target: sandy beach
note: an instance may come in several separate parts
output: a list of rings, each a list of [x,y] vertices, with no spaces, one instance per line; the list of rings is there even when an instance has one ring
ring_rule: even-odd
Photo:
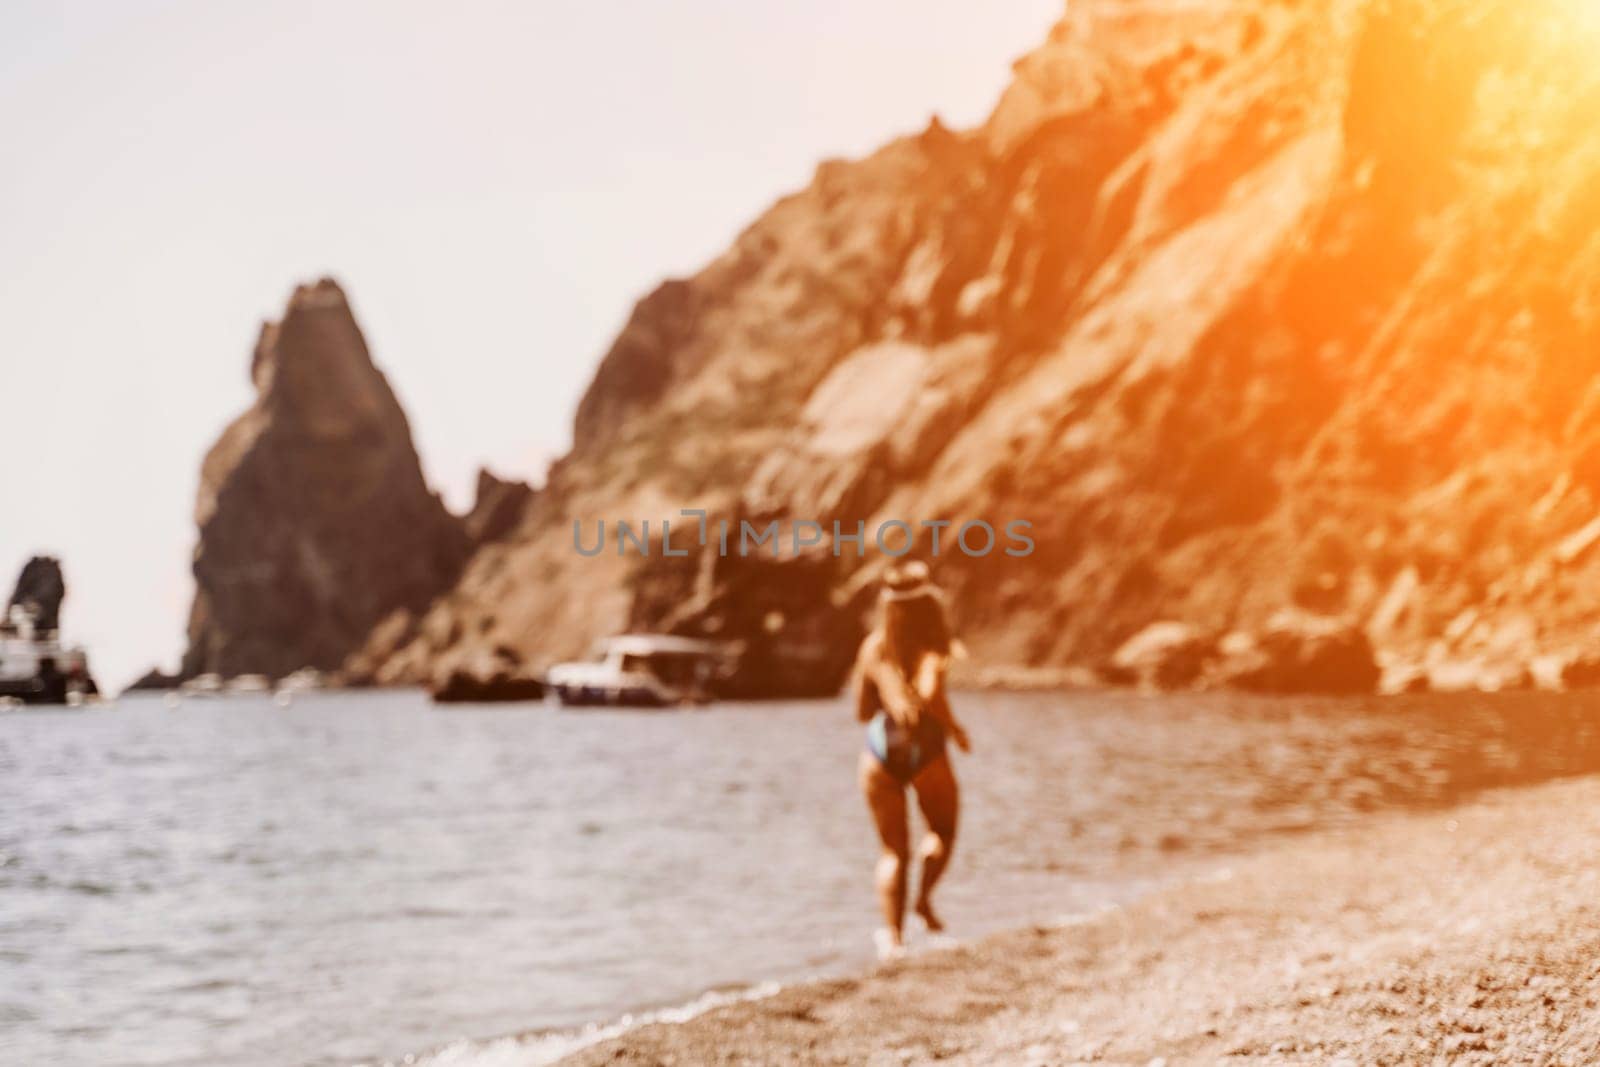
[[[764,1000],[725,1007],[681,1024],[648,1025],[562,1061],[573,1064],[848,1064],[1293,1063],[1593,1063],[1600,1059],[1600,780],[1590,778],[1488,793],[1456,809],[1376,818],[1357,829],[1309,836],[1232,863],[1207,879],[1165,889],[1126,908],[1055,926],[1025,928],[948,950],[925,952],[860,977],[801,984]]]

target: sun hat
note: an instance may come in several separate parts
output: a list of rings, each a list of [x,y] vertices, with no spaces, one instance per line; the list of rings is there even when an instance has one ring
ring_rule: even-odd
[[[883,587],[879,598],[885,601],[905,601],[926,597],[937,597],[941,594],[938,586],[933,582],[927,564],[919,560],[913,560],[891,566],[883,575]]]

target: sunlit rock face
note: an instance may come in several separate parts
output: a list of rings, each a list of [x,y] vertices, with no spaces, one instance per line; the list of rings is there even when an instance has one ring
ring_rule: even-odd
[[[282,676],[301,668],[337,669],[383,617],[398,609],[421,610],[458,576],[468,551],[468,535],[425,484],[406,418],[384,377],[373,363],[344,294],[333,281],[297,288],[281,321],[264,326],[250,367],[257,400],[229,426],[204,460],[196,512],[199,538],[193,565],[196,587],[182,672]]]
[[[965,133],[935,124],[860,161],[823,163],[809,186],[778,202],[697,276],[670,282],[642,301],[603,363],[580,410],[575,444],[509,540],[479,555],[431,613],[387,634],[376,674],[418,680],[448,657],[506,642],[537,664],[632,624],[760,638],[779,655],[788,632],[836,673],[872,599],[859,593],[880,557],[844,557],[791,587],[762,568],[576,554],[572,521],[674,518],[679,508],[832,521],[1031,520],[1035,552],[1024,558],[944,553],[934,562],[976,663],[990,668],[1107,665],[1128,639],[1160,621],[1269,652],[1285,610],[1358,660],[1369,647],[1387,685],[1512,685],[1552,677],[1587,648],[1600,592],[1600,400],[1595,357],[1600,308],[1600,142],[1591,133],[1600,76],[1600,23],[1577,2],[1138,3],[1076,0],[1044,45],[1023,59],[988,123]],[[1292,647],[1270,688],[1328,688],[1327,662]],[[1355,661],[1348,672],[1373,685],[1374,664]]]

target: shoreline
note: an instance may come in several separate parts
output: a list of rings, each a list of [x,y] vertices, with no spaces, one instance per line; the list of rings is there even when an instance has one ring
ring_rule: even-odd
[[[906,957],[893,963],[847,964],[806,972],[792,978],[761,978],[742,984],[708,988],[686,999],[651,1003],[580,1024],[522,1031],[494,1037],[464,1038],[401,1057],[360,1062],[352,1067],[541,1067],[572,1062],[573,1057],[600,1044],[625,1039],[645,1026],[683,1026],[719,1009],[755,1004],[789,992],[870,976],[887,967],[980,945],[994,939],[1008,937],[1023,929],[1065,929],[1093,922],[1127,906],[1127,902],[1107,903],[1090,910],[989,932],[968,943],[919,930],[911,936]],[[1173,886],[1210,880],[1210,874],[1153,886],[1133,900]]]
[[[653,1018],[556,1059],[567,1065],[703,1063],[1176,1063],[1196,1060],[1374,1062],[1445,1056],[1466,1063],[1600,1062],[1600,866],[1590,855],[1600,839],[1600,778],[1587,777],[1483,793],[1454,809],[1380,815],[1361,826],[1326,831],[1250,853],[1218,872],[1159,888],[1125,905],[1053,924],[1036,924],[911,956],[853,976],[803,981],[758,998],[714,1005],[685,1019]],[[516,1065],[543,1061],[507,1057],[459,1062]]]
[[[364,1062],[354,1067],[528,1067],[544,1067],[561,1062],[597,1044],[626,1035],[644,1025],[682,1025],[720,1007],[756,1002],[781,993],[787,986],[775,979],[724,990],[708,990],[684,1002],[629,1011],[608,1019],[590,1022],[580,1026],[537,1030],[493,1038],[463,1039],[419,1053],[411,1053],[399,1058]]]

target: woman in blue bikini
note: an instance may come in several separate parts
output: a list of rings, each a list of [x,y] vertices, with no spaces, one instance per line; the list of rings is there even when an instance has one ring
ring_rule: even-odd
[[[945,679],[954,646],[937,588],[930,582],[926,565],[916,562],[893,567],[885,577],[879,625],[864,639],[856,661],[853,683],[857,718],[867,724],[867,746],[859,761],[859,779],[883,847],[875,878],[885,925],[875,936],[881,958],[900,954],[907,892],[909,841],[906,787],[912,788],[928,828],[920,846],[921,874],[914,910],[932,932],[943,928],[931,904],[931,894],[948,863],[953,848],[959,808],[958,789],[946,751],[946,739],[968,752],[969,740],[950,709]]]

